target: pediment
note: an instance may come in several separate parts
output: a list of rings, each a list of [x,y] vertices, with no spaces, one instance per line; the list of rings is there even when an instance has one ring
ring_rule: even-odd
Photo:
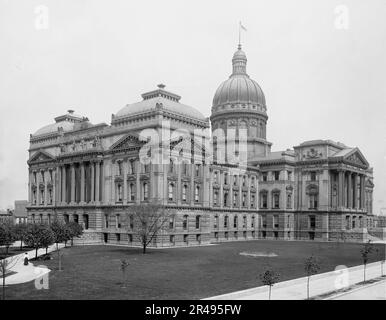
[[[175,156],[181,156],[183,151],[184,152],[190,152],[195,155],[200,155],[200,156],[205,154],[206,157],[210,156],[207,151],[205,147],[201,142],[196,139],[189,137],[181,137],[177,139],[170,142],[170,150],[172,155]]]
[[[131,133],[132,134],[128,134],[121,138],[113,144],[110,148],[110,150],[119,150],[133,148],[137,148],[142,146],[145,142],[140,140],[139,139],[138,135]]]
[[[43,150],[40,150],[38,151],[32,155],[28,161],[28,163],[41,162],[51,161],[55,161],[56,158],[54,156],[47,152]]]
[[[363,155],[358,148],[354,148],[354,149],[343,157],[344,160],[354,165],[358,165],[362,167],[368,168],[369,166],[369,164]]]

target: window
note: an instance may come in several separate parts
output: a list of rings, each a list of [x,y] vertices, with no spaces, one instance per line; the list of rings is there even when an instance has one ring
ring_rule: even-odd
[[[120,242],[121,238],[120,234],[118,232],[116,235],[116,241],[119,242]]]
[[[286,205],[287,209],[293,208],[292,207],[292,195],[293,194],[289,193],[287,195],[287,201]]]
[[[79,216],[76,214],[74,214],[73,217],[73,221],[78,224],[79,222]]]
[[[310,180],[312,181],[316,181],[316,173],[317,172],[313,171],[311,172],[310,173]]]
[[[292,171],[287,171],[288,180],[291,181],[292,179]]]
[[[290,228],[291,224],[291,217],[289,214],[287,217],[287,228]]]
[[[280,179],[280,171],[275,171],[273,172],[274,176],[274,180],[277,181]]]
[[[280,196],[279,192],[274,192],[273,195],[273,208],[280,208]]]
[[[169,201],[173,201],[174,195],[173,197],[174,191],[174,185],[173,183],[169,183],[168,192],[168,197]]]
[[[213,228],[216,229],[218,228],[218,219],[219,219],[218,215],[215,215],[214,218],[214,223]]]
[[[265,228],[267,227],[267,217],[268,216],[264,215],[262,217],[262,227]]]
[[[234,216],[233,227],[236,228],[238,227],[238,216]]]
[[[242,178],[242,186],[245,187],[246,185],[246,178],[245,174]]]
[[[188,243],[188,236],[186,233],[183,237],[183,239],[184,243]]]
[[[53,200],[53,194],[52,189],[48,189],[49,194],[49,198],[48,203],[51,204],[52,204]]]
[[[238,194],[239,193],[235,192],[233,194],[233,206],[236,207],[237,205]]]
[[[200,188],[201,187],[197,186],[195,188],[195,202],[199,202],[199,194]]]
[[[69,215],[68,214],[64,214],[63,217],[65,224],[69,223]]]
[[[47,214],[47,221],[50,226],[51,223],[51,214]]]
[[[116,228],[121,228],[120,216],[118,213],[116,216]]]
[[[122,162],[121,161],[117,161],[118,173],[117,173],[119,176],[122,175]]]
[[[42,190],[40,192],[40,203],[43,204],[44,204],[45,192],[46,191]]]
[[[253,208],[255,207],[255,194],[251,194],[250,207]]]
[[[84,228],[86,231],[89,227],[89,219],[87,214],[84,214],[83,217],[83,222]]]
[[[261,200],[260,205],[261,203],[261,208],[267,208],[268,206],[268,196],[267,192],[262,192],[261,195]]]
[[[363,221],[362,216],[359,216],[359,226],[357,227],[363,228]]]
[[[247,201],[246,200],[247,194],[245,193],[243,193],[242,198],[242,206],[245,207],[246,207],[247,203],[246,204]]]
[[[42,224],[43,222],[43,214],[40,214],[39,217],[39,223]]]
[[[36,185],[37,181],[37,176],[36,172],[33,172],[33,183],[35,183]]]
[[[41,181],[44,182],[45,182],[44,171],[39,172],[41,173]]]
[[[253,215],[251,219],[251,228],[254,228],[255,226],[255,215]]]
[[[273,228],[279,228],[279,217],[278,215],[274,215],[273,218]]]
[[[197,178],[200,174],[200,166],[201,165],[197,164],[195,166],[195,176],[197,176]]]
[[[309,225],[310,229],[315,229],[316,227],[316,217],[314,215],[310,215],[312,216],[309,216]]]
[[[169,229],[174,229],[174,217],[170,217],[169,220]]]
[[[117,185],[117,201],[120,202],[122,201],[122,186],[119,182]]]
[[[109,222],[108,215],[106,215],[104,216],[105,220],[105,228],[109,228]]]
[[[134,183],[130,183],[129,186],[129,201],[135,201],[135,185]]]
[[[169,173],[173,173],[174,171],[174,163],[173,159],[170,159],[169,166]]]
[[[37,203],[36,196],[36,190],[33,190],[32,196],[32,200],[33,204],[36,204]]]
[[[228,192],[224,192],[224,195],[223,204],[225,207],[228,206]]]
[[[188,222],[188,215],[184,215],[183,218],[183,230],[187,230]]]
[[[228,228],[229,222],[229,218],[226,214],[226,216],[224,216],[224,228]]]
[[[199,229],[200,227],[200,216],[198,216],[200,215],[196,216],[196,229]]]
[[[216,205],[218,204],[218,191],[216,191],[218,190],[214,191],[213,196],[213,204]]]
[[[254,188],[255,188],[255,178],[253,175],[251,178],[251,187]]]
[[[132,234],[128,234],[128,240],[129,244],[131,244],[133,240],[133,238]]]
[[[143,200],[146,201],[148,200],[148,183],[144,182],[146,183],[143,183]]]
[[[228,173],[224,173],[224,184],[227,185],[228,183]]]
[[[227,238],[228,240],[229,236],[228,232],[225,232],[224,234],[226,240]]]
[[[236,187],[237,183],[237,175],[234,175],[233,178],[233,185],[235,185]]]
[[[247,216],[244,215],[243,218],[243,228],[246,228],[247,226]]]
[[[130,174],[135,174],[135,160],[130,160],[129,164],[130,162]]]
[[[309,208],[312,209],[317,209],[318,205],[318,195],[316,194],[310,194],[309,197]]]
[[[187,200],[187,192],[188,186],[185,184],[184,183],[182,190],[182,201],[186,202]]]
[[[150,164],[146,164],[145,163],[144,168],[145,173],[149,173],[150,171]]]
[[[356,228],[356,216],[353,216],[352,223],[352,227],[353,229]]]
[[[267,172],[263,172],[262,175],[262,181],[267,181],[268,179],[268,173]]]
[[[202,235],[198,234],[196,236],[196,240],[199,244],[201,241],[201,236]]]
[[[129,226],[132,231],[134,228],[134,217],[135,216],[131,215],[129,217]]]
[[[183,173],[184,175],[188,175],[188,167],[187,163],[183,163]]]
[[[33,214],[31,215],[32,221],[32,223],[35,223],[35,214]]]
[[[175,240],[174,236],[175,235],[170,235],[169,240],[171,244],[174,244],[175,241],[174,238]]]
[[[216,170],[214,173],[214,183],[218,184],[219,183],[218,178],[218,173]]]
[[[346,229],[350,229],[350,216],[346,216]]]
[[[53,180],[53,172],[50,168],[49,173],[49,178],[52,183]]]

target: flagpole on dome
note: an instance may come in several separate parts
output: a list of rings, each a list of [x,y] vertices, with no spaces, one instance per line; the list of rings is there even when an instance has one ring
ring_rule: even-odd
[[[241,50],[241,29],[245,30],[243,31],[247,31],[247,30],[242,24],[240,20],[239,23],[239,40],[238,49]]]

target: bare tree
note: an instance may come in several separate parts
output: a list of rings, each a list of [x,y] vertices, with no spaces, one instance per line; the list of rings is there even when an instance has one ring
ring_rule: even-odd
[[[270,268],[267,268],[261,275],[260,273],[260,278],[263,284],[269,286],[269,300],[271,300],[271,290],[274,284],[278,282],[280,278],[280,274],[276,272]]]
[[[366,268],[369,257],[369,256],[373,251],[374,248],[372,242],[371,244],[371,240],[370,240],[366,243],[365,243],[363,247],[360,251],[364,267],[364,283],[366,280]]]
[[[138,204],[130,206],[127,213],[126,220],[133,222],[129,222],[127,227],[132,230],[133,234],[137,237],[143,248],[143,252],[145,255],[147,246],[153,241],[161,230],[164,229],[166,223],[174,214],[171,213],[162,206],[154,202],[155,203]]]
[[[9,273],[14,266],[15,266],[18,261],[19,257],[16,255],[17,256],[13,256],[0,260],[0,275],[2,279],[2,299],[5,300],[6,277],[7,273]]]
[[[129,263],[126,259],[122,259],[121,262],[120,268],[122,272],[123,280],[123,288],[126,288],[127,280],[127,269],[130,264]]]
[[[308,300],[310,296],[309,293],[309,288],[310,280],[311,276],[317,274],[320,268],[319,262],[318,262],[317,258],[312,255],[310,257],[305,260],[305,262],[304,266],[307,276],[307,298]]]

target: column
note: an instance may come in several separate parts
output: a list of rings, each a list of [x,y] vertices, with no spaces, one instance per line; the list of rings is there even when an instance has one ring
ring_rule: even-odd
[[[176,164],[177,172],[177,184],[175,187],[175,195],[177,202],[176,200],[177,205],[181,205],[182,190],[181,175],[181,169],[183,165],[183,163],[181,159],[177,165]]]
[[[96,169],[95,177],[96,175],[95,182],[95,200],[98,204],[101,200],[100,195],[100,183],[101,179],[100,174],[100,168],[101,162],[99,161],[95,163]],[[125,181],[126,183],[126,179],[125,177]]]
[[[85,202],[85,173],[84,162],[81,162],[80,166],[81,174],[81,185],[80,202],[83,203]]]
[[[52,170],[52,180],[53,178],[52,185],[53,185],[52,190],[52,204],[55,205],[56,205],[57,201],[56,195],[57,185],[58,180],[57,179],[57,169],[55,168],[53,169]]]
[[[95,200],[94,194],[95,190],[95,177],[94,166],[94,162],[90,162],[91,176],[91,197],[90,201],[92,204]]]
[[[226,173],[221,170],[219,170],[219,182],[220,186],[219,190],[218,201],[220,201],[220,208],[223,208],[224,198],[224,193],[223,186],[225,178],[224,176],[225,174]],[[213,182],[214,175],[214,174],[212,170],[211,181]],[[211,191],[213,194],[213,187]],[[229,181],[229,175],[228,177],[228,183]],[[213,186],[213,184],[212,182],[212,186]]]
[[[61,201],[63,204],[66,203],[66,166],[64,165],[61,167],[62,171],[62,187],[61,189],[62,193],[62,197]]]
[[[194,181],[195,169],[195,163],[191,164],[191,172],[190,179],[191,177],[190,186],[190,203],[193,207],[195,199]]]
[[[342,170],[338,170],[338,183],[337,194],[338,198],[337,203],[337,207],[341,210],[344,204],[344,171]]]
[[[135,159],[135,164],[136,182],[136,203],[139,204],[141,199],[141,193],[140,176],[140,162],[138,158],[136,161]],[[164,173],[164,174],[166,178],[166,170]]]
[[[36,192],[36,196],[37,202],[36,202],[39,207],[41,201],[40,188],[40,172],[38,169],[36,172],[36,187],[37,185]]]
[[[74,164],[71,164],[71,203],[74,203],[75,201],[75,168]]]
[[[238,199],[238,208],[241,209],[242,205],[242,189],[243,191],[242,182],[242,175],[239,174],[238,177],[239,190]]]
[[[48,185],[47,187],[48,182],[48,178],[46,173],[47,173],[46,169],[43,173],[44,177],[44,205],[47,206],[48,202]]]
[[[352,184],[352,173],[350,172],[348,172],[348,203],[347,207],[350,208],[354,207],[352,206],[353,202],[352,195],[353,197]]]
[[[248,182],[246,184],[248,188],[247,195],[246,204],[247,208],[249,208],[250,210],[251,196],[250,190],[251,186],[251,178],[252,180],[251,176],[247,175],[246,181]]]
[[[358,208],[358,200],[357,202],[358,194],[358,175],[357,173],[353,173],[353,182],[354,180],[353,187],[353,208],[356,209]]]
[[[365,207],[365,176],[363,173],[360,177],[360,208],[363,210]]]

